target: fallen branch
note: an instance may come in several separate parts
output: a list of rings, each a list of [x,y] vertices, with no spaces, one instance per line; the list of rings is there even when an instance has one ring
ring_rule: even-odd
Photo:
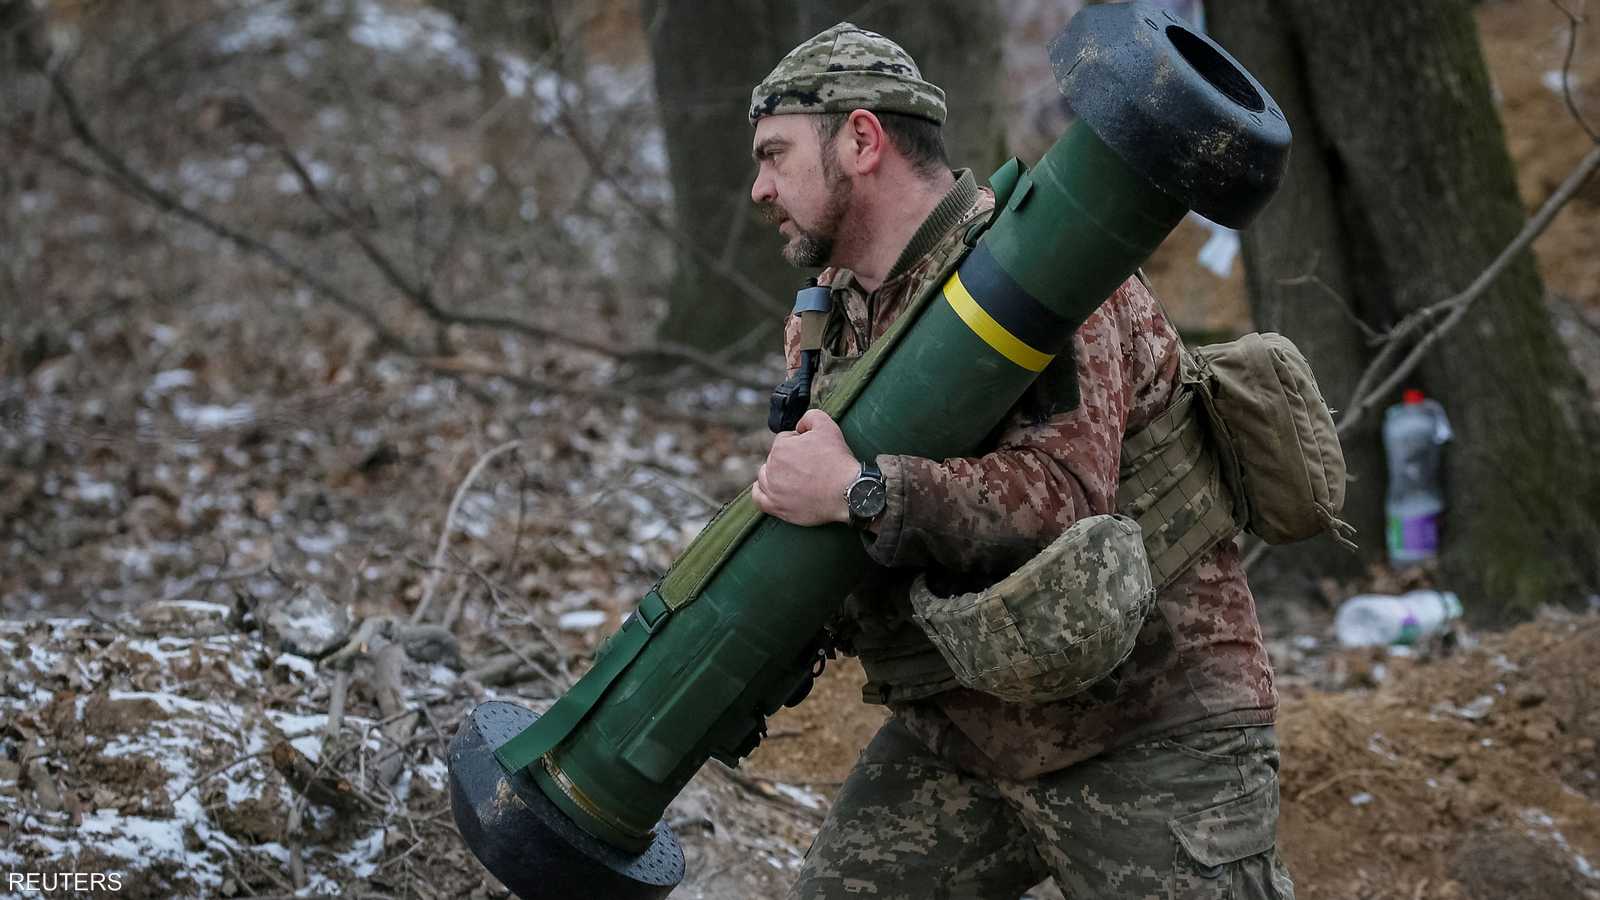
[[[297,892],[305,888],[307,880],[303,857],[302,822],[304,810],[304,797],[296,797],[292,803],[285,827],[285,836],[288,843],[288,866],[292,885]]]
[[[431,604],[442,571],[449,535],[453,529],[456,516],[467,491],[488,463],[501,454],[520,447],[522,440],[513,440],[501,444],[484,453],[469,470],[456,490],[449,507],[437,541],[432,563],[425,577],[423,594],[410,619],[412,623],[419,623]]]
[[[310,801],[343,813],[353,812],[360,800],[353,784],[335,773],[324,771],[287,740],[279,740],[273,744],[270,752],[273,765],[295,792]]]
[[[395,783],[405,762],[406,747],[418,724],[418,715],[406,706],[404,698],[403,665],[406,657],[403,644],[393,642],[384,646],[377,654],[371,684],[381,712],[388,721],[383,727],[383,733],[392,746],[388,753],[377,761],[375,776],[377,784],[385,788]]]
[[[441,618],[440,625],[446,632],[453,632],[454,626],[458,620],[463,609],[465,599],[470,590],[469,582],[463,582],[458,588],[446,608]]]

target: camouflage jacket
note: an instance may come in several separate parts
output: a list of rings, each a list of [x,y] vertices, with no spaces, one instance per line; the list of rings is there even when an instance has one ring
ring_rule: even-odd
[[[868,699],[887,703],[934,752],[971,771],[1024,779],[1053,771],[1126,743],[1218,727],[1272,723],[1278,696],[1239,553],[1233,541],[1222,542],[1161,592],[1130,657],[1107,678],[1082,694],[1050,704],[1016,704],[944,682],[925,691],[885,689],[872,678],[877,659],[922,638],[910,616],[907,587],[918,571],[943,590],[971,590],[1013,571],[1081,517],[1114,511],[1122,439],[1165,409],[1175,396],[1181,342],[1153,295],[1131,277],[1077,330],[1071,350],[1042,374],[975,457],[940,460],[892,455],[876,457],[889,485],[889,500],[875,536],[864,535],[870,557],[882,567],[849,600],[835,630],[844,650],[858,652],[869,675]],[[826,349],[832,358],[848,360],[868,347],[915,298],[918,289],[954,262],[968,226],[991,212],[994,196],[963,171],[956,186],[919,229],[879,289],[865,295],[843,270],[824,270],[818,281],[836,287]],[[799,366],[799,320],[791,318],[784,339],[790,372]]]

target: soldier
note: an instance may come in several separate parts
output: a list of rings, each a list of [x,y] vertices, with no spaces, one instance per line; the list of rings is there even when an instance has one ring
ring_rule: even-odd
[[[845,781],[790,894],[792,898],[1016,898],[1050,875],[1067,896],[1084,898],[1251,897],[1292,898],[1293,886],[1276,850],[1278,790],[1273,676],[1237,548],[1230,539],[1207,546],[1157,595],[1148,615],[1129,619],[1127,656],[1108,660],[1109,675],[1065,699],[1017,703],[963,685],[913,616],[914,590],[944,593],[984,588],[1036,556],[1077,521],[1115,511],[1123,440],[1163,413],[1177,396],[1181,342],[1143,282],[1130,278],[1079,328],[1070,352],[1042,374],[978,457],[940,460],[890,455],[857,460],[830,416],[815,408],[775,440],[752,492],[761,511],[798,525],[851,522],[879,567],[830,630],[843,650],[858,655],[868,676],[867,699],[893,711]],[[753,151],[759,166],[751,196],[785,241],[783,253],[797,267],[825,266],[818,280],[833,291],[818,390],[872,344],[927,286],[942,282],[961,257],[966,234],[993,212],[993,193],[947,162],[942,137],[946,101],[901,47],[882,36],[842,22],[793,49],[752,93]],[[792,372],[799,364],[800,325],[791,318],[785,346]]]

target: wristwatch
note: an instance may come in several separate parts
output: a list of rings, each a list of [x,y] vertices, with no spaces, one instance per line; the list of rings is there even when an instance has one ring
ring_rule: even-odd
[[[863,530],[885,511],[887,503],[887,485],[884,477],[874,460],[861,462],[860,474],[846,487],[845,498],[851,526]]]

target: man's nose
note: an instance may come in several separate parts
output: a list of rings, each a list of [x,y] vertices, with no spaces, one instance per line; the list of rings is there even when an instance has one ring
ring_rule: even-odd
[[[773,201],[776,197],[773,180],[763,167],[758,169],[751,188],[751,198],[753,202],[759,204]]]

